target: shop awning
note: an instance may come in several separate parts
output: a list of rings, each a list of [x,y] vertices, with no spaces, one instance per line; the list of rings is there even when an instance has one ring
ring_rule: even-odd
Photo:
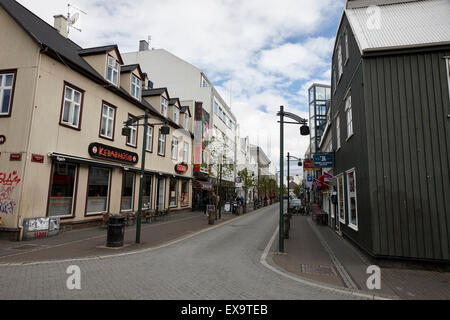
[[[196,180],[194,184],[194,188],[196,188],[208,191],[213,191],[213,185],[211,183],[199,180]]]

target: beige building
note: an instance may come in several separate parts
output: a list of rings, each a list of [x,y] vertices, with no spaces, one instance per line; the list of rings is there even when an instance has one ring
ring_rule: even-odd
[[[132,126],[129,137],[121,135],[125,121],[139,117],[147,110],[150,116],[145,156],[145,167],[143,201],[145,206],[154,210],[186,210],[191,208],[192,182],[192,129],[191,110],[170,97],[167,89],[147,88],[148,79],[137,64],[125,66],[116,45],[84,49],[67,39],[67,19],[62,16],[55,16],[55,29],[13,0],[0,0],[0,7],[0,93],[0,229],[3,235],[8,234],[17,237],[24,219],[36,217],[59,217],[62,224],[77,224],[101,220],[105,213],[137,212],[144,126]],[[159,134],[164,123],[170,127],[169,135]]]

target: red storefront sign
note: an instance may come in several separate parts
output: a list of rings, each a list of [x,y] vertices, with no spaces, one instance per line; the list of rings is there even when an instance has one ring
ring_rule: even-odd
[[[134,164],[138,163],[138,155],[135,153],[109,146],[104,145],[99,143],[91,143],[88,149],[90,156],[97,158],[122,162]]]
[[[22,157],[22,154],[20,153],[11,153],[10,156],[10,161],[21,161]]]
[[[180,174],[184,174],[186,173],[188,169],[188,165],[185,163],[181,163],[176,165],[175,166],[175,171]]]
[[[33,154],[32,155],[31,161],[34,162],[43,163],[44,161],[44,157],[43,155]]]

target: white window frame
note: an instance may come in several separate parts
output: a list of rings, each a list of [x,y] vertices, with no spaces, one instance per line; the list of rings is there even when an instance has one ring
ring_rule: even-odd
[[[13,98],[14,86],[15,78],[15,74],[16,73],[13,72],[9,73],[0,73],[2,77],[2,81],[0,84],[0,116],[9,116],[11,111],[11,107]],[[1,112],[2,104],[3,106],[4,92],[6,90],[10,90],[10,99],[8,107],[7,112]],[[11,86],[6,86],[6,77],[8,76],[12,76],[12,79]],[[64,93],[65,95],[65,91],[64,89]]]
[[[115,110],[116,112],[115,108],[103,102],[102,106],[101,123],[100,132],[100,136],[109,139],[113,140],[114,134]],[[106,119],[105,124],[106,122],[105,132],[106,134],[102,134],[103,125],[103,121],[104,117]],[[111,121],[112,128],[111,129],[111,136],[108,136],[107,133],[109,128],[109,121]],[[113,113],[112,117],[109,116],[109,110],[113,110]],[[107,112],[105,115],[104,111],[106,107]]]
[[[337,185],[338,207],[338,218],[340,222],[344,224],[346,223],[345,218],[346,217],[345,210],[346,201],[345,190],[345,181],[344,174],[342,173],[336,176],[337,181]],[[340,194],[340,190],[339,179],[341,179],[342,177],[343,197],[343,218],[341,218],[340,209],[340,200],[341,202]]]
[[[354,133],[353,129],[352,112],[352,101],[351,92],[349,91],[350,92],[346,95],[345,102],[346,124],[347,124],[347,136],[346,140],[348,140]]]
[[[82,103],[83,99],[83,92],[80,91],[74,88],[69,85],[65,84],[63,94],[64,96],[61,117],[61,123],[68,126],[78,129],[80,128],[81,112]],[[64,113],[66,106],[66,102],[70,102],[69,112],[69,116],[68,121],[64,121]],[[71,98],[69,100],[66,96],[66,90],[68,89],[72,90]],[[75,92],[79,93],[80,95],[80,101],[78,102],[75,101]],[[76,106],[78,106],[78,111],[76,125],[74,123]]]
[[[336,117],[336,139],[337,143],[336,146],[336,150],[339,150],[341,147],[341,141],[340,122],[340,118],[338,114]]]
[[[189,131],[190,127],[189,129],[189,116],[187,112],[185,114],[185,124],[184,122],[185,129]]]
[[[146,151],[150,152],[154,151],[152,150],[153,146],[153,126],[149,125],[147,125],[147,136],[146,147]]]
[[[136,125],[132,125],[128,127],[131,129],[130,135],[127,137],[126,141],[126,145],[134,147],[137,147],[137,127]],[[131,116],[128,116],[128,120],[133,119],[135,118]],[[134,143],[132,143],[132,137],[134,137]]]
[[[175,105],[174,108],[174,122],[179,125],[180,111]]]
[[[337,54],[338,54],[338,83],[343,73],[343,68],[342,61],[343,63],[342,54],[342,49],[341,40],[339,37],[339,42]]]
[[[131,94],[135,99],[140,100],[141,100],[141,82],[140,78],[133,74],[132,73],[131,90]]]
[[[189,143],[185,141],[183,143],[183,162],[188,163],[189,161]]]
[[[347,211],[348,215],[348,226],[353,229],[353,230],[358,231],[358,221],[357,200],[357,191],[356,176],[356,172],[355,168],[353,168],[346,171],[346,175],[347,187],[346,189],[347,193],[347,199],[348,207]],[[352,224],[351,215],[351,210],[350,203],[351,205],[350,196],[350,186],[348,177],[349,173],[353,173],[354,177],[355,195],[354,193],[355,201],[356,222],[356,225]]]
[[[168,109],[168,101],[165,97],[161,96],[161,114],[165,117],[167,117]]]
[[[173,160],[177,160],[178,158],[178,138],[174,136],[172,136],[171,149],[171,159]]]
[[[208,87],[208,83],[203,75],[201,77],[201,87]]]
[[[448,81],[449,93],[449,100],[450,98],[450,57],[448,57],[446,58],[447,64],[446,63],[447,67],[447,77]]]
[[[160,133],[159,131],[158,140],[158,155],[165,156],[166,142],[166,135]],[[161,148],[162,148],[163,153],[160,152]]]
[[[107,57],[107,62],[106,77],[107,81],[108,81],[118,87],[119,85],[120,65],[118,61],[113,56],[109,55]],[[111,80],[108,76],[108,70],[111,69]],[[116,76],[116,82],[114,82],[114,76]]]

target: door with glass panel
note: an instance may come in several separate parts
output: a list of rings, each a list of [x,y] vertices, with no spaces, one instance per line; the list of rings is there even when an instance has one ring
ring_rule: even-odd
[[[74,213],[74,199],[76,186],[77,165],[68,163],[53,163],[53,172],[51,180],[48,209],[48,216],[71,217]]]
[[[165,198],[165,178],[158,178],[157,181],[157,191],[156,204],[156,208],[159,212],[160,211],[164,210]]]

